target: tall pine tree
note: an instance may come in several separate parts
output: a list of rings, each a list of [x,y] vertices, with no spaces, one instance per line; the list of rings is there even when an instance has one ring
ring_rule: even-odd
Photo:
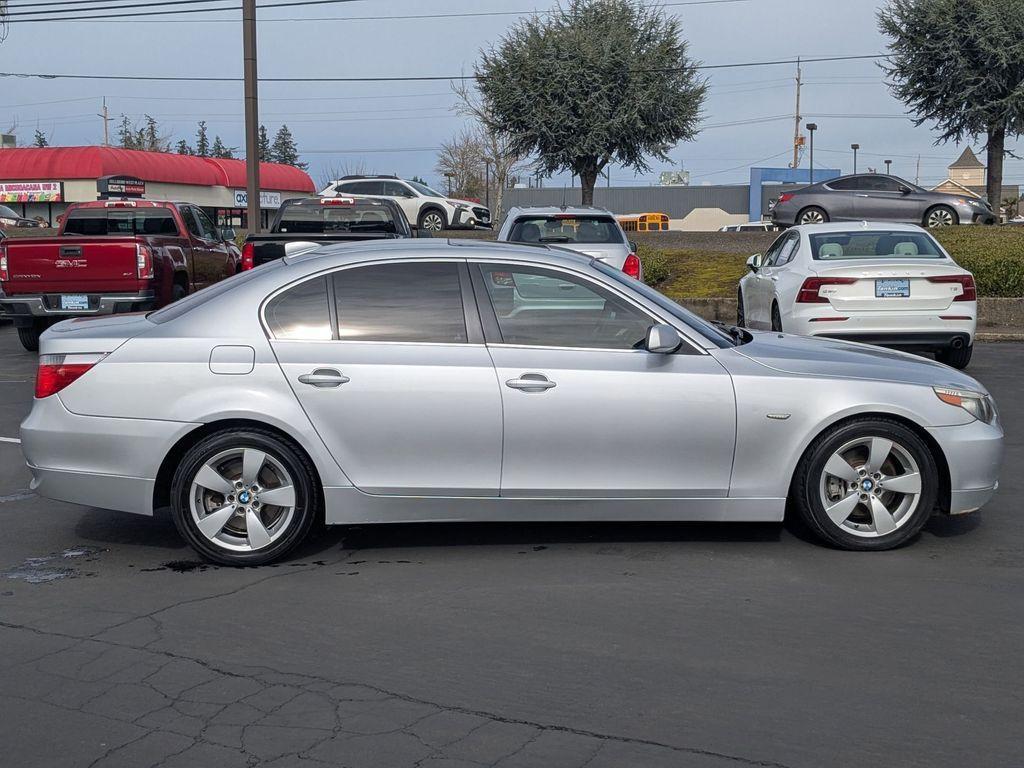
[[[33,142],[33,146],[38,147],[45,147],[49,146],[49,142],[46,136],[37,128],[35,131]]]
[[[208,138],[206,123],[205,121],[199,121],[197,130],[195,152],[196,156],[205,157],[210,156],[210,146]]]
[[[258,157],[260,162],[270,162],[272,153],[271,142],[265,125],[259,125],[258,142]]]
[[[298,150],[292,134],[286,125],[282,125],[276,134],[271,149],[271,159],[275,162],[290,165],[304,170],[307,168],[307,164],[299,162],[299,157]]]
[[[222,141],[219,135],[216,135],[212,146],[211,153],[212,157],[219,158],[230,159],[234,157],[233,152],[234,148],[227,147]]]

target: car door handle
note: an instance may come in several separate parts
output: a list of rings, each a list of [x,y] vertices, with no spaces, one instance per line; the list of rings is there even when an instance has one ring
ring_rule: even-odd
[[[333,369],[320,368],[298,377],[299,382],[320,388],[330,388],[337,387],[350,381],[350,378]]]
[[[556,382],[550,381],[545,375],[534,373],[524,373],[519,378],[511,379],[506,381],[506,386],[527,392],[543,392],[556,386]]]

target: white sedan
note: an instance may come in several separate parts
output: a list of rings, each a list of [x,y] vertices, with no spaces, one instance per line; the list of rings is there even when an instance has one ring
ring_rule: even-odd
[[[867,222],[794,226],[782,234],[765,253],[748,258],[749,272],[739,281],[738,322],[740,326],[813,336],[825,336],[915,351],[934,352],[939,361],[960,369],[967,367],[972,354],[977,314],[976,286],[972,274],[958,265],[929,233],[917,225]]]

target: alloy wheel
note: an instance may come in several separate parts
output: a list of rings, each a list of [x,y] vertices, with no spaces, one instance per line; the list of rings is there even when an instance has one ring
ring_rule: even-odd
[[[820,224],[825,222],[825,219],[821,212],[817,210],[810,210],[803,213],[800,218],[800,224]]]
[[[952,226],[954,223],[953,213],[947,209],[940,208],[930,212],[927,219],[927,226],[931,228],[947,226]]]
[[[292,477],[278,459],[260,449],[238,447],[219,452],[202,465],[192,480],[189,495],[189,504],[192,518],[201,534],[218,548],[234,552],[252,552],[266,548],[285,534],[295,514],[296,492]]]
[[[832,523],[846,532],[863,538],[875,538],[891,534],[909,521],[917,508],[922,492],[922,476],[918,465],[908,449],[892,439],[876,436],[867,436],[848,441],[831,455],[825,465],[820,477],[820,497],[826,514]]]
[[[435,212],[430,212],[423,217],[423,228],[432,232],[439,232],[443,229],[444,223],[440,215]]]

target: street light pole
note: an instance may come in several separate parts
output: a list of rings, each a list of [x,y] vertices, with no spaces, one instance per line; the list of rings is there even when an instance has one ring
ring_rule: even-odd
[[[807,123],[806,127],[809,132],[809,156],[810,178],[810,184],[814,184],[814,133],[818,127],[816,123]]]
[[[247,182],[247,204],[248,232],[259,233],[261,229],[259,143],[258,130],[257,44],[256,33],[256,0],[243,0],[243,34],[245,135]]]
[[[490,208],[490,160],[485,158],[485,207]]]
[[[853,151],[853,173],[856,174],[857,172],[857,152],[861,146],[856,143],[851,144],[851,148]]]
[[[891,165],[892,161],[889,159],[884,160],[886,167],[886,175],[891,175]]]

